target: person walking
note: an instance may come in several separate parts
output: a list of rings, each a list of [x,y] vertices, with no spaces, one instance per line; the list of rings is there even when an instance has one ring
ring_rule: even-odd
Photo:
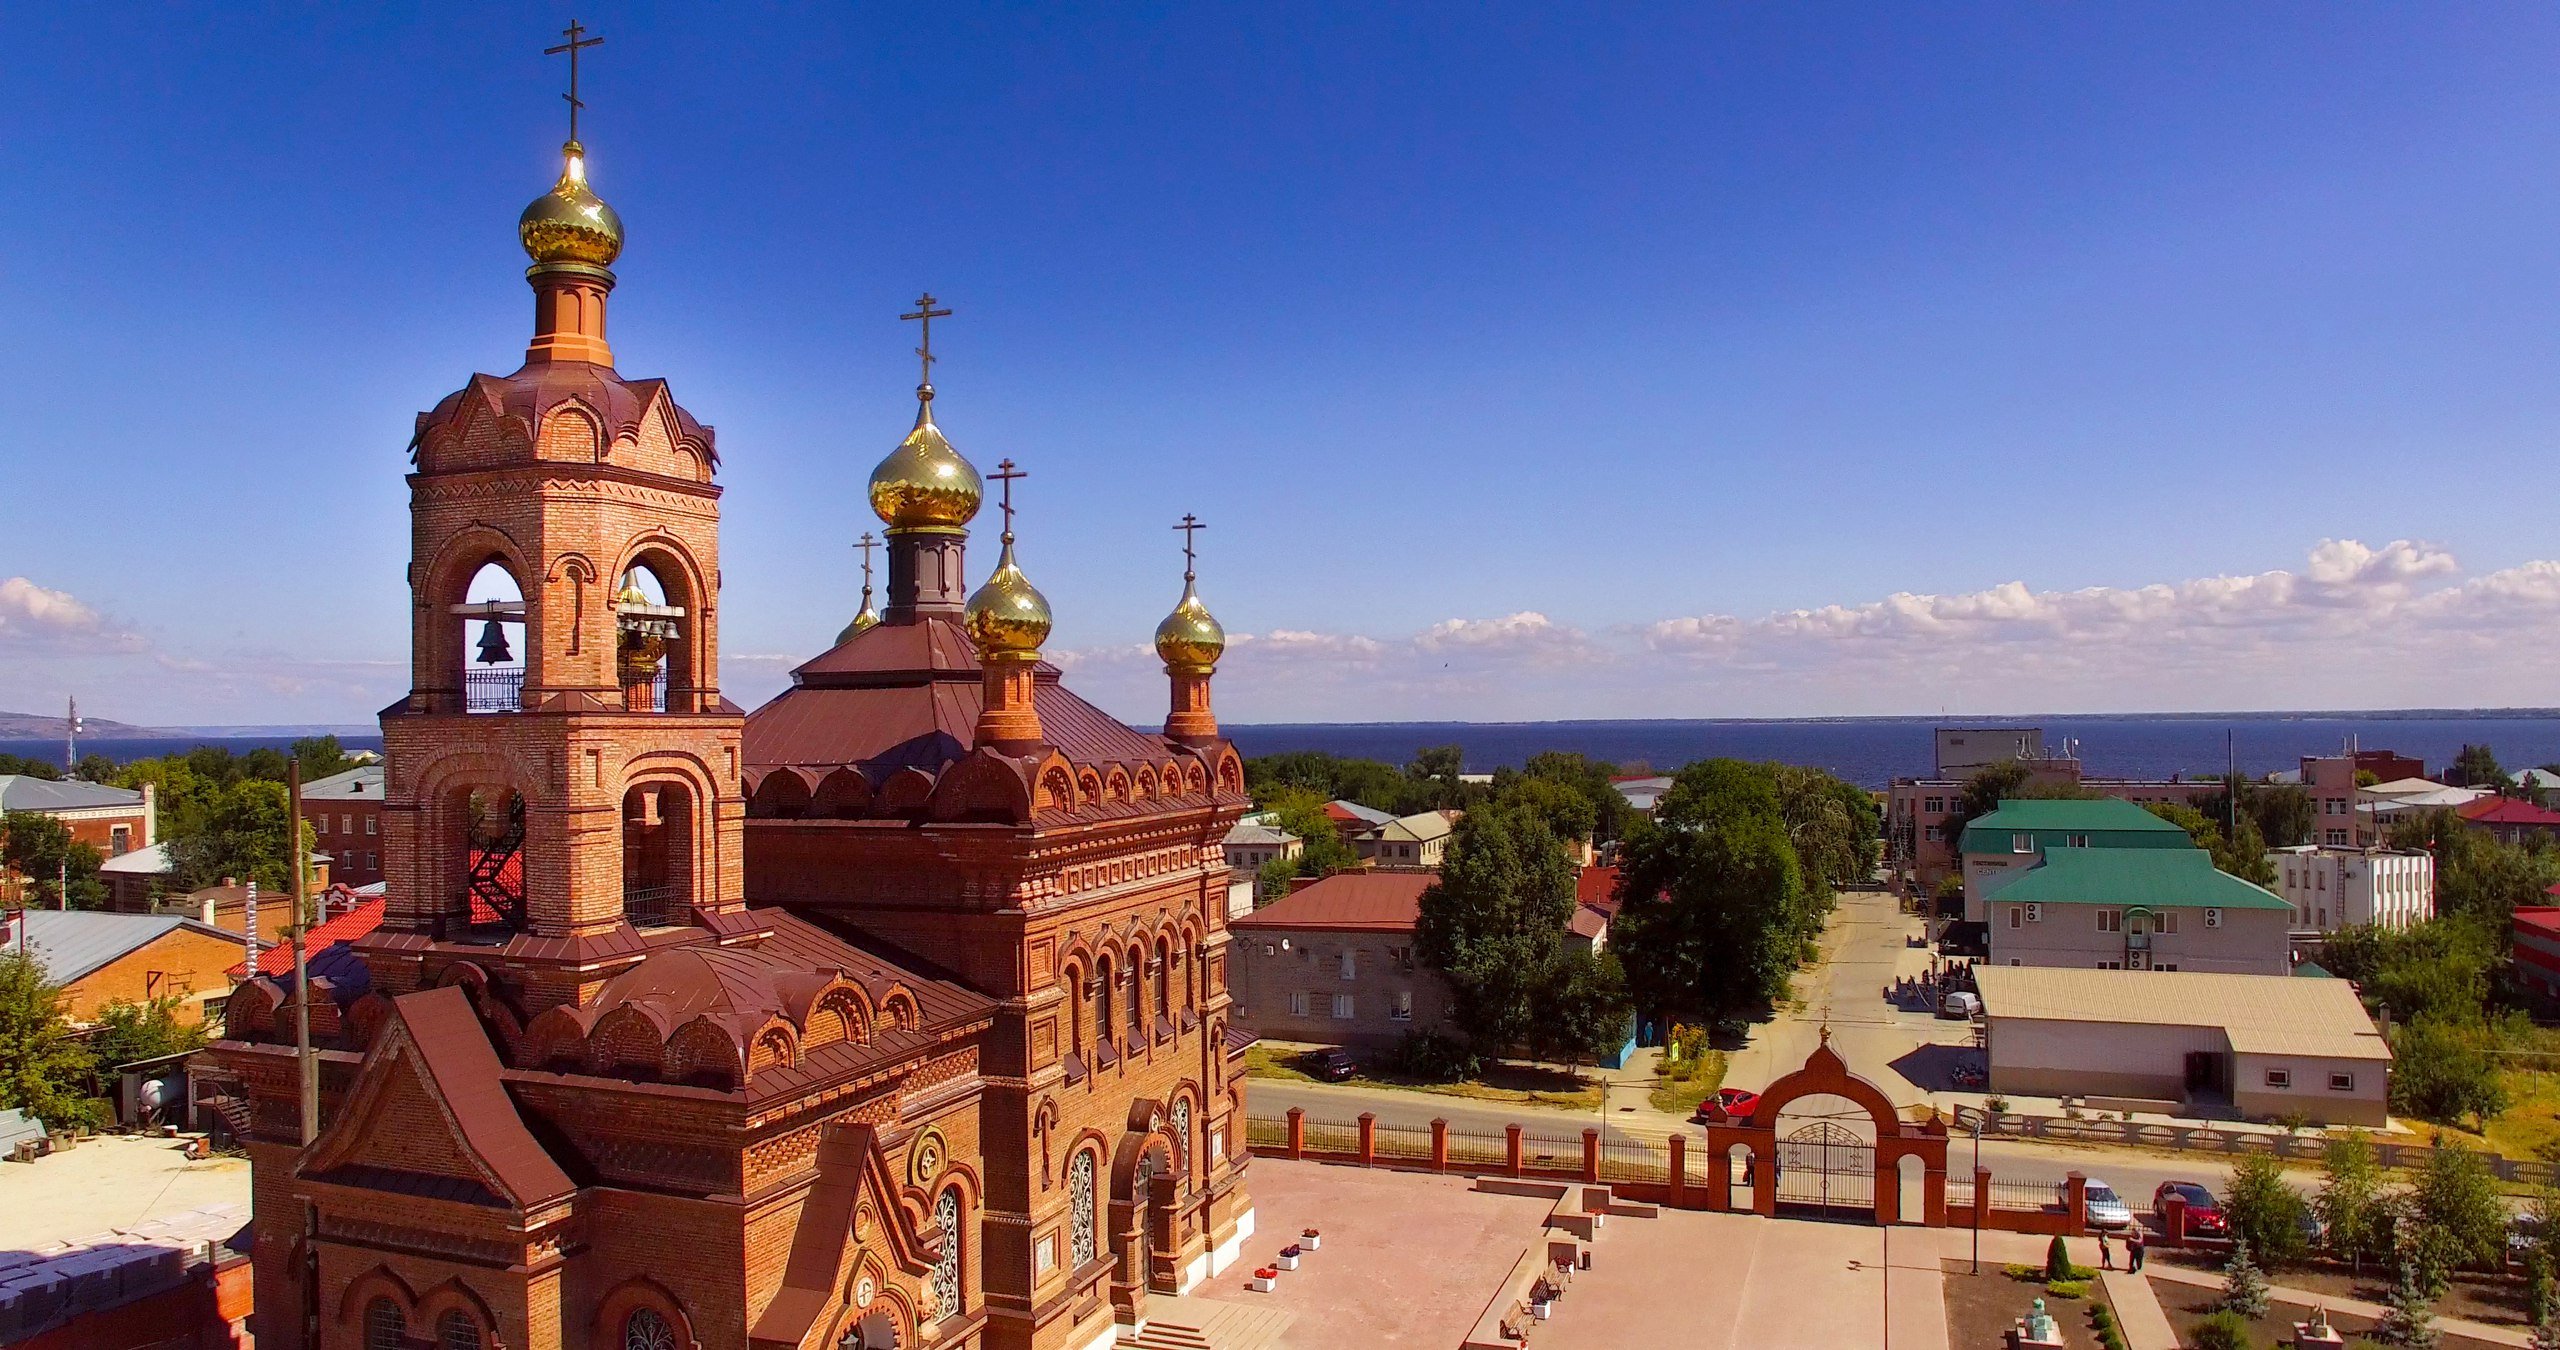
[[[2101,1268],[2105,1270],[2113,1270],[2113,1255],[2108,1233],[2102,1229],[2097,1232],[2098,1249],[2101,1256]]]
[[[2127,1272],[2138,1272],[2142,1270],[2145,1258],[2146,1240],[2145,1235],[2138,1223],[2130,1232],[2126,1239],[2128,1261]]]

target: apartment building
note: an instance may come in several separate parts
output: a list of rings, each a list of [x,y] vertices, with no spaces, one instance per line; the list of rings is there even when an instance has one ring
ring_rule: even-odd
[[[1448,1006],[1448,991],[1437,975],[1414,959],[1414,932],[1421,894],[1437,879],[1429,872],[1379,871],[1343,872],[1311,883],[1235,921],[1230,967],[1236,1025],[1269,1039],[1373,1049],[1390,1047],[1413,1028],[1439,1026]]]
[[[2182,828],[2129,801],[2111,798],[2091,799],[2020,799],[2003,801],[1995,811],[1970,821],[1961,838],[1966,920],[1975,923],[1989,922],[1988,898],[2027,870],[2041,866],[2048,849],[2194,849],[2193,841]]]
[[[2395,929],[2421,922],[2434,916],[2435,859],[2424,851],[2398,851],[2380,847],[2359,848],[2324,844],[2309,844],[2271,850],[2269,857],[2277,872],[2276,894],[2293,907],[2296,931],[2332,932],[2344,927],[2372,924]]]
[[[2177,971],[2288,976],[2293,906],[2266,889],[2218,870],[2204,851],[2194,848],[2061,846],[2043,849],[2038,864],[2007,879],[1990,898],[1989,963],[1998,966]]]

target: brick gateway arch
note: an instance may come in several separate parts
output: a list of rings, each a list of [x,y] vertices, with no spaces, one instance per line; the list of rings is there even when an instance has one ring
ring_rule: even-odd
[[[1935,1117],[1918,1124],[1904,1122],[1885,1093],[1850,1072],[1829,1043],[1828,1027],[1803,1066],[1767,1087],[1749,1118],[1711,1118],[1707,1130],[1711,1163],[1707,1174],[1706,1209],[1732,1211],[1732,1161],[1739,1149],[1748,1159],[1752,1178],[1750,1210],[1765,1217],[1775,1217],[1779,1198],[1775,1162],[1780,1157],[1776,1125],[1785,1107],[1799,1098],[1824,1094],[1845,1098],[1866,1112],[1874,1128],[1870,1192],[1873,1221],[1882,1224],[1902,1223],[1900,1164],[1905,1157],[1919,1157],[1923,1170],[1922,1212],[1917,1221],[1934,1227],[1945,1224],[1945,1185],[1948,1139],[1945,1124]],[[1827,1151],[1834,1158],[1855,1158],[1856,1149],[1836,1148]],[[1842,1197],[1835,1194],[1827,1208],[1838,1208]],[[1836,1188],[1854,1196],[1854,1186]]]

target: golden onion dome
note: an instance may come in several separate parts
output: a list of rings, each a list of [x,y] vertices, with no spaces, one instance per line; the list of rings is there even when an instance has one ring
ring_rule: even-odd
[[[954,449],[932,420],[928,391],[913,430],[871,473],[868,491],[874,512],[891,527],[959,528],[965,526],[980,509],[984,488],[978,471]]]
[[[617,606],[649,606],[653,603],[639,584],[636,569],[625,571],[622,585],[615,597]]]
[[[583,147],[574,140],[563,145],[564,169],[555,187],[525,207],[519,221],[519,238],[527,254],[538,264],[571,263],[608,266],[616,260],[624,244],[624,230],[617,213],[587,186]]]
[[[997,568],[967,602],[962,624],[983,658],[1001,655],[1021,656],[1036,655],[1054,626],[1049,604],[1015,562],[1010,533],[1006,534]]]
[[[1187,575],[1185,589],[1180,601],[1159,625],[1155,635],[1155,649],[1168,667],[1189,668],[1212,668],[1222,654],[1225,643],[1222,627],[1198,597],[1193,581]]]
[[[867,590],[864,603],[857,615],[836,636],[836,644],[841,645],[880,623],[881,617],[872,604]]]

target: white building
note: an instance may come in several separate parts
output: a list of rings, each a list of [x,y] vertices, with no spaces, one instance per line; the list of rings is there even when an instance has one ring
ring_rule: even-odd
[[[2332,932],[2344,927],[2372,924],[2397,930],[2434,917],[2434,859],[2427,853],[2374,848],[2305,845],[2270,850],[2270,860],[2278,873],[2272,890],[2295,908],[2295,929]]]

